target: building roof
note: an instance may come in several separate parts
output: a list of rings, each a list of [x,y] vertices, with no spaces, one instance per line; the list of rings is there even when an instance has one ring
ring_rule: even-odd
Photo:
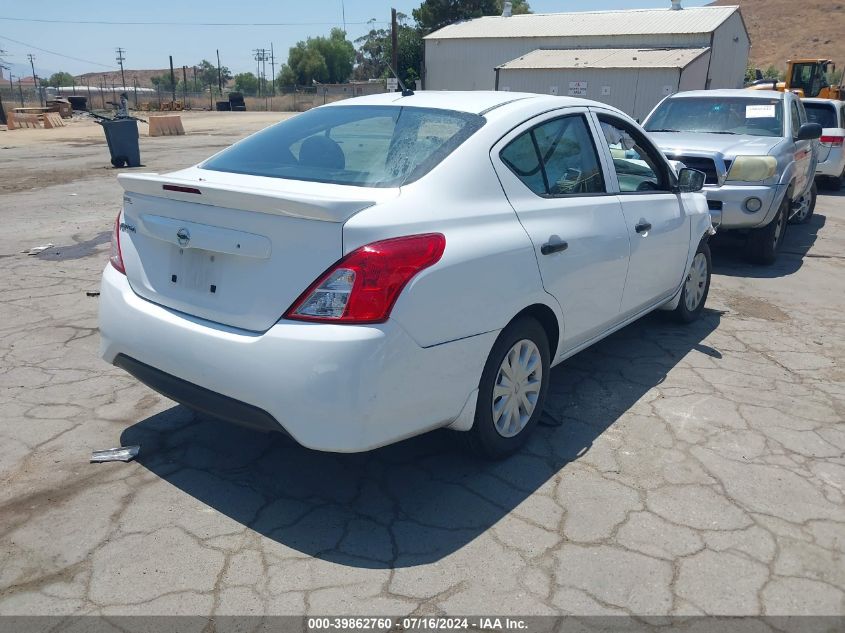
[[[710,48],[662,48],[652,49],[624,48],[620,49],[539,49],[501,65],[499,69],[564,69],[587,68],[683,68],[708,51]]]
[[[532,37],[558,37],[710,33],[739,10],[737,6],[706,6],[673,10],[668,8],[652,9],[514,15],[510,17],[488,16],[452,24],[428,35],[425,39],[519,38]]]

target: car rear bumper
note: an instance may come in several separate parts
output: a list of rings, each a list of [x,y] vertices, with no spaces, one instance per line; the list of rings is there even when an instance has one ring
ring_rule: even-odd
[[[304,446],[317,450],[352,452],[367,450],[449,424],[458,417],[472,392],[477,388],[483,366],[498,332],[492,332],[422,349],[395,321],[366,327],[281,321],[262,334],[232,328],[186,315],[150,302],[136,295],[123,275],[107,265],[102,282],[100,300],[101,357],[108,362],[120,366],[160,393],[187,405],[228,420],[264,429],[278,427]]]
[[[781,185],[768,186],[756,185],[723,185],[721,186],[705,186],[704,191],[707,197],[714,225],[718,220],[720,229],[743,229],[764,226],[773,218],[785,191],[785,187]],[[746,207],[747,202],[752,198],[756,198],[760,200],[761,205],[759,210],[755,212],[748,211]]]

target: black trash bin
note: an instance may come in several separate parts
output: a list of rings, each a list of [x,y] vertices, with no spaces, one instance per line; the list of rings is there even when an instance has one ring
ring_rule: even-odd
[[[115,167],[141,167],[138,126],[136,119],[129,118],[117,119],[104,119],[97,119],[103,128],[111,156],[111,164]]]

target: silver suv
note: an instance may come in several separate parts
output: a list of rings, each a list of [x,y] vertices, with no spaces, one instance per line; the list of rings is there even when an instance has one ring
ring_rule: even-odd
[[[818,124],[808,122],[804,108],[797,96],[789,92],[734,90],[718,90],[681,92],[666,98],[649,114],[644,126],[667,157],[705,173],[705,190],[714,226],[718,225],[721,230],[742,230],[747,232],[746,255],[753,262],[767,264],[774,263],[781,246],[787,222],[807,222],[814,210],[816,195],[814,181],[817,159],[817,142],[822,130]]]

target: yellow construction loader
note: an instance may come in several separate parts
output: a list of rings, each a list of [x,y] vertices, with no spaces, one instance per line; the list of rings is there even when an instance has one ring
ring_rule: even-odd
[[[830,85],[827,78],[829,72],[835,71],[835,64],[829,59],[796,59],[787,61],[787,69],[785,81],[763,79],[758,69],[758,79],[748,86],[749,89],[762,90],[792,91],[804,98],[816,97],[842,100],[845,95],[845,86],[841,84],[837,86]]]

